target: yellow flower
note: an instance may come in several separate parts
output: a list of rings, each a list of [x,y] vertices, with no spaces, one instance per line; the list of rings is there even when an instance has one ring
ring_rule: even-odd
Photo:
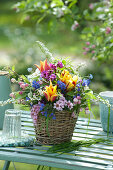
[[[53,86],[51,80],[50,81],[50,86],[46,86],[46,91],[44,91],[44,94],[47,100],[52,102],[56,99],[57,95],[57,86]]]
[[[67,85],[67,89],[68,91],[73,89],[74,88],[75,88],[78,78],[78,76],[76,76],[76,77],[69,80]]]
[[[72,77],[72,75],[68,72],[70,71],[64,70],[63,70],[60,76],[60,81],[61,81],[66,84],[66,87],[68,91],[73,89],[76,85],[78,78],[78,76]]]

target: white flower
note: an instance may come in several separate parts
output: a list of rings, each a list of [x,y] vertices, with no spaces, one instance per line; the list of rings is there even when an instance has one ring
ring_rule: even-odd
[[[28,92],[28,97],[31,98],[32,96],[32,92],[30,92],[29,94]]]
[[[15,77],[14,79],[13,77],[11,80],[12,83],[15,83],[16,81]]]
[[[29,75],[28,76],[29,81],[32,82],[35,77],[40,76],[40,72],[38,68],[37,68],[33,74]]]
[[[73,25],[71,27],[72,32],[73,31],[78,28],[79,24],[77,21],[74,21]]]
[[[40,88],[38,91],[41,97],[42,96],[44,95],[44,94],[42,90]]]
[[[30,72],[32,71],[32,68],[29,68],[27,69],[29,73]]]
[[[89,87],[86,85],[84,88],[84,90],[89,90]]]

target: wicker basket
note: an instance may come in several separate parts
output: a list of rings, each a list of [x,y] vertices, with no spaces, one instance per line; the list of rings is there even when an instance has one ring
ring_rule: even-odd
[[[51,119],[50,121],[49,119],[48,126],[49,137],[48,135],[46,125],[45,119],[41,116],[38,117],[37,124],[35,127],[36,137],[37,142],[43,144],[58,144],[63,142],[67,142],[71,140],[72,138],[73,133],[75,125],[77,120],[77,115],[76,118],[73,118],[70,113],[71,112],[65,111],[59,111],[61,112],[57,112],[55,113],[56,119],[56,120]],[[42,127],[43,124],[43,129]]]

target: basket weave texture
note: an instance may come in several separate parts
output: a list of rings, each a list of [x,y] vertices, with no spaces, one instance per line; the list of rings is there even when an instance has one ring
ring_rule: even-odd
[[[71,115],[72,115],[70,112],[66,111],[60,111],[55,113],[56,119],[56,120],[51,119],[51,120],[48,121],[48,132],[47,134],[47,130],[45,118],[44,118],[41,116],[38,117],[37,124],[35,127],[36,139],[38,143],[51,145],[52,144],[59,144],[63,142],[66,142],[71,141],[73,134],[74,129],[77,119],[78,116],[77,115],[74,119]],[[48,135],[49,132],[49,137]],[[43,129],[42,127],[43,125]]]

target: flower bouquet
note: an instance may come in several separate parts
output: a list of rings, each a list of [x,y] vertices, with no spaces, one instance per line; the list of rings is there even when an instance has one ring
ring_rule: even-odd
[[[78,117],[80,112],[84,109],[86,114],[90,112],[91,110],[90,104],[90,100],[97,98],[93,94],[92,90],[89,89],[89,85],[93,77],[91,74],[86,77],[82,77],[79,73],[79,69],[80,65],[75,68],[70,64],[69,60],[65,59],[54,59],[48,56],[44,62],[40,61],[40,65],[35,64],[35,71],[32,71],[32,68],[27,68],[30,73],[28,76],[20,75],[17,80],[13,78],[10,80],[14,83],[17,83],[21,89],[19,91],[11,93],[10,95],[12,98],[8,102],[14,102],[19,104],[28,105],[31,111],[31,117],[32,117],[35,129],[37,141],[42,144],[56,144],[68,141],[70,141],[72,137],[74,128]]]

